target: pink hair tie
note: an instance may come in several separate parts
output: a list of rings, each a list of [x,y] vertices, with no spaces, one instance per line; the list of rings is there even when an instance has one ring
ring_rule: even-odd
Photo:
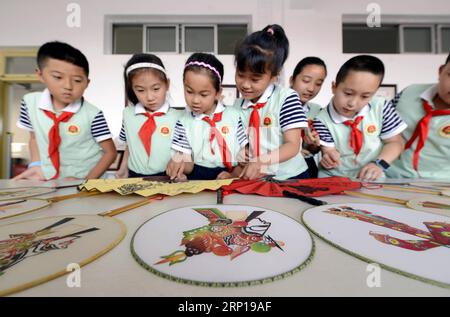
[[[192,61],[185,65],[185,69],[186,68],[193,65],[197,66],[201,66],[202,67],[207,68],[214,72],[219,79],[220,82],[222,82],[222,80],[220,75],[221,74],[217,71],[218,70],[211,65],[203,62],[196,61]]]
[[[274,32],[272,28],[268,28],[270,29],[266,29],[268,30],[266,31],[272,35],[274,35]]]

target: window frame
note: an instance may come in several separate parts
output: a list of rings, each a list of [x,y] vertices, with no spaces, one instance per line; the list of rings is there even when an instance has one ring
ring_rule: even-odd
[[[114,35],[115,35],[114,31],[114,27],[117,25],[124,27],[136,26],[137,27],[141,26],[141,23],[114,23],[113,25],[112,23],[111,38],[111,50],[112,54],[117,55],[123,55],[123,53],[113,53],[117,50],[116,41]]]
[[[438,24],[437,27],[437,53],[440,54],[447,54],[448,52],[449,51],[444,51],[442,45],[442,29],[450,29],[450,24]]]
[[[179,24],[171,23],[163,24],[165,23],[146,23],[148,24],[143,24],[143,43],[142,45],[144,54],[145,53],[155,53],[171,55],[175,55],[180,54],[179,39]],[[153,52],[148,50],[147,43],[147,29],[150,27],[174,27],[175,29],[175,45],[176,51],[155,51]]]
[[[362,23],[351,23],[343,22],[342,25],[342,50],[344,54],[365,54],[368,52],[351,52],[353,53],[348,52],[344,52],[344,27],[352,26],[353,27],[358,27],[359,30],[363,30],[370,27],[366,26]],[[388,26],[397,28],[398,42],[397,41],[398,46],[400,46],[400,42],[399,31],[400,25],[398,24],[389,23],[385,23],[382,25],[386,27]],[[397,52],[392,53],[392,52],[388,53],[384,52],[368,53],[369,54],[400,54],[400,47],[399,47]]]
[[[441,54],[445,54],[449,52],[442,52],[442,37],[441,28],[449,26],[450,14],[432,15],[388,14],[383,14],[382,19],[382,25],[396,25],[399,29],[399,53],[379,53],[382,54],[434,54],[432,55]],[[400,28],[403,26],[415,26],[419,27],[424,26],[428,26],[432,27],[432,52],[404,52],[404,33],[400,34]],[[343,32],[344,25],[362,24],[366,25],[367,15],[365,14],[346,14],[342,14],[341,27],[341,32]],[[343,49],[344,43],[342,40],[341,51],[345,54]]]
[[[220,25],[247,25],[247,34],[252,33],[253,21],[253,16],[248,14],[226,15],[108,15],[104,15],[104,45],[103,50],[105,55],[121,55],[114,53],[113,40],[113,29],[115,25],[151,25],[155,26],[168,25],[178,25],[178,33],[181,25],[215,25],[216,29]],[[177,44],[178,54],[182,54],[181,49],[182,43],[178,42]],[[218,40],[218,31],[216,31],[215,37],[216,37],[215,41],[219,41]],[[146,36],[146,30],[143,28],[143,37]],[[142,52],[146,51],[147,47],[143,46]],[[177,41],[181,41],[179,32]],[[218,52],[218,42],[217,42],[216,49]],[[229,54],[219,54],[222,55],[231,55]],[[170,55],[175,53],[166,53]]]
[[[399,50],[400,54],[436,54],[436,47],[435,43],[436,39],[435,25],[433,24],[400,24],[399,27]],[[428,28],[431,30],[430,43],[431,51],[425,52],[410,52],[405,50],[405,37],[404,33],[406,28]]]
[[[185,23],[187,24],[180,24],[181,32],[181,54],[191,54],[195,52],[191,51],[186,51],[186,42],[185,33],[186,27],[198,28],[205,27],[213,27],[214,41],[213,45],[214,47],[212,52],[206,52],[204,53],[218,54],[218,24],[189,24]]]

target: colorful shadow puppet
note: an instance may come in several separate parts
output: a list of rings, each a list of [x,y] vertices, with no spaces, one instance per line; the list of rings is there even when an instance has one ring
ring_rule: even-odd
[[[341,206],[337,208],[330,208],[325,211],[327,213],[365,222],[384,227],[424,239],[425,240],[405,240],[393,237],[389,235],[376,233],[371,231],[368,233],[379,241],[386,244],[414,251],[423,251],[438,247],[445,247],[450,248],[450,223],[442,222],[422,222],[427,227],[428,231],[426,231],[380,216],[373,214],[366,210],[361,210],[346,206]]]
[[[230,261],[251,250],[256,252],[265,253],[270,251],[275,247],[283,251],[284,242],[279,241],[275,241],[268,233],[271,223],[266,221],[260,217],[265,211],[254,211],[244,220],[233,220],[224,215],[218,208],[192,208],[197,212],[207,218],[209,222],[207,225],[187,231],[183,232],[183,238],[180,244],[185,247],[185,250],[178,250],[166,256],[162,256],[163,259],[155,264],[169,263],[171,265],[185,261],[189,257],[200,255],[203,253],[212,253],[218,256],[230,256]]]
[[[67,226],[75,218],[67,217],[58,221],[51,225],[32,233],[9,234],[10,239],[0,240],[0,276],[7,273],[7,270],[30,257],[38,256],[47,252],[64,249],[66,249],[73,243],[83,235],[93,231],[100,230],[96,227],[80,230],[80,226]]]

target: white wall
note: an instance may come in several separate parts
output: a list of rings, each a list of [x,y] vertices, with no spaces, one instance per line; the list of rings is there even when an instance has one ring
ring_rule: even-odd
[[[121,113],[123,105],[123,89],[122,76],[123,66],[130,56],[126,55],[105,55],[103,46],[104,38],[104,14],[132,15],[140,14],[183,15],[189,14],[226,15],[241,14],[252,15],[252,30],[258,30],[270,23],[280,23],[285,29],[291,42],[291,52],[281,79],[286,82],[296,63],[302,58],[309,55],[315,55],[324,59],[329,69],[329,75],[320,94],[315,101],[326,104],[331,96],[330,88],[332,80],[341,64],[352,55],[342,53],[342,39],[341,24],[342,14],[366,14],[366,7],[371,1],[355,0],[349,1],[313,0],[229,0],[225,1],[195,0],[182,1],[178,0],[41,0],[1,0],[0,8],[0,47],[21,47],[38,46],[47,41],[54,40],[65,41],[82,50],[88,57],[91,68],[91,84],[85,94],[86,98],[103,110],[114,134],[118,135],[121,122]],[[446,55],[414,54],[403,55],[395,54],[381,54],[377,56],[385,62],[387,72],[384,83],[397,83],[399,90],[412,82],[434,82],[437,78],[437,68],[445,59]],[[450,2],[446,0],[425,1],[421,0],[378,0],[382,14],[429,15],[450,15]],[[179,105],[184,105],[181,91],[182,83],[180,73],[187,55],[160,55],[166,66],[172,80],[172,94]],[[69,28],[66,23],[67,14],[67,5],[74,2],[81,6],[81,28]],[[234,83],[233,57],[225,55],[218,56],[225,65],[225,85]]]

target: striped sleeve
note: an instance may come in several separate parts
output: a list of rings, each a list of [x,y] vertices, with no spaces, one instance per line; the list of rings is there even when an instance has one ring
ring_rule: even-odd
[[[33,129],[29,116],[28,112],[28,108],[24,100],[22,98],[21,102],[19,118],[16,124],[17,126],[18,127],[29,131],[33,131]]]
[[[99,143],[108,139],[112,138],[108,125],[102,111],[98,111],[100,112],[97,114],[92,122],[91,127],[91,133],[97,143]]]
[[[308,127],[307,119],[300,100],[298,94],[294,92],[288,96],[281,107],[280,114],[280,122],[281,130],[284,132],[290,129]]]
[[[124,123],[122,123],[122,124],[119,136],[119,140],[126,143],[127,142],[125,130],[124,125]]]
[[[394,136],[400,134],[404,130],[405,130],[407,126],[405,122],[401,118],[395,109],[392,102],[386,101],[383,106],[382,121],[382,126],[380,134],[380,139],[387,139]]]
[[[186,154],[190,154],[192,153],[192,149],[186,136],[186,132],[184,127],[179,120],[178,122],[177,120],[174,131],[171,148],[175,150]]]
[[[393,107],[396,108],[399,100],[400,99],[403,92],[402,90],[401,92],[400,92],[397,94],[396,95],[391,101]]]
[[[319,136],[320,140],[320,145],[327,147],[335,147],[334,140],[329,130],[320,120],[316,119],[314,119],[313,124],[314,129],[316,130]]]
[[[237,130],[237,136],[238,142],[241,148],[246,146],[248,143],[248,138],[245,131],[241,118],[239,118],[239,120]]]

